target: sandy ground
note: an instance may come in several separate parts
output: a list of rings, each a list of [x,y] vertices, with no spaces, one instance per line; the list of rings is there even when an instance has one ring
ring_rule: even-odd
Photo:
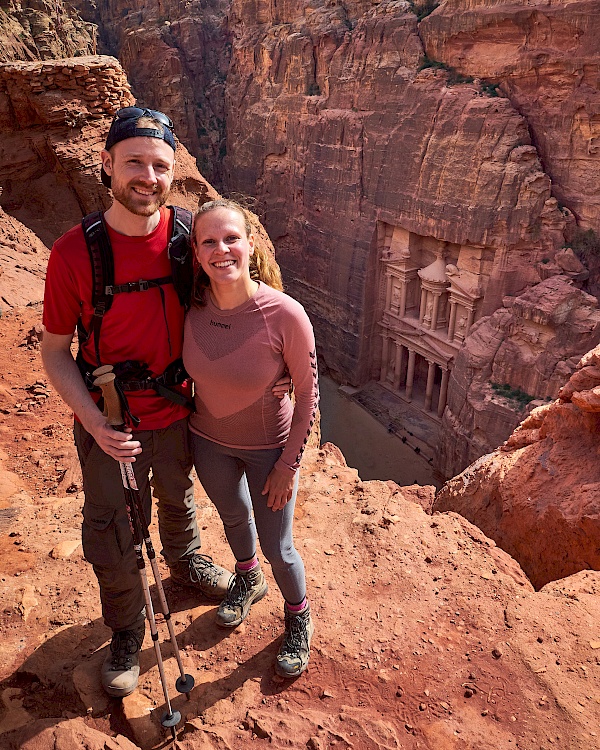
[[[334,446],[310,449],[306,455],[297,509],[296,542],[305,561],[316,628],[309,670],[294,682],[276,679],[272,667],[282,630],[282,599],[265,563],[271,591],[234,633],[221,632],[213,623],[215,607],[171,585],[165,565],[160,561],[185,668],[197,682],[188,701],[173,688],[178,672],[163,623],[160,628],[168,685],[174,707],[183,714],[174,744],[159,723],[165,707],[151,640],[147,634],[141,658],[142,672],[138,692],[123,701],[107,698],[98,687],[98,670],[110,635],[101,619],[96,584],[79,544],[82,495],[70,427],[71,418],[44,376],[34,327],[40,321],[40,305],[5,311],[0,321],[0,570],[0,748],[30,750],[83,748],[103,750],[168,747],[246,750],[248,746],[279,748],[427,748],[431,750],[543,749],[594,750],[599,746],[600,692],[600,573],[584,572],[535,592],[516,563],[460,516],[450,513],[427,515],[421,506],[431,499],[431,490],[379,481],[361,482]],[[205,549],[224,565],[234,564],[215,511],[198,487],[198,510]]]

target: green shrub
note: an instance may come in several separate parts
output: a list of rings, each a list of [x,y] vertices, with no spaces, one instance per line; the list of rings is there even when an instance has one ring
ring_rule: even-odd
[[[447,80],[447,85],[450,86],[467,83],[472,83],[474,79],[470,76],[464,76],[446,63],[431,59],[425,55],[421,60],[420,64],[417,70],[420,71],[428,68],[444,70],[448,73]]]
[[[498,90],[500,83],[481,82],[481,92],[491,97],[498,97],[499,95]]]
[[[408,0],[412,12],[416,15],[419,22],[434,11],[439,6],[439,2],[436,0],[424,0],[418,3],[413,0]]]
[[[321,90],[319,84],[315,82],[314,82],[309,85],[307,95],[310,96],[320,96],[321,94]]]
[[[583,261],[587,261],[591,259],[600,257],[600,238],[593,229],[584,230],[580,228],[577,228],[571,242],[566,246],[571,247],[579,259]]]
[[[448,69],[449,75],[448,73],[447,84],[449,86],[457,85],[459,84],[472,83],[474,79],[470,76],[465,76],[461,74],[454,69],[449,67]]]
[[[433,60],[429,58],[426,54],[421,60],[418,70],[419,71],[429,68],[438,69],[449,71],[450,69],[448,65],[440,61]]]
[[[521,407],[523,407],[536,398],[528,394],[519,388],[515,388],[507,384],[499,384],[492,381],[490,384],[492,388],[498,395],[517,403]]]

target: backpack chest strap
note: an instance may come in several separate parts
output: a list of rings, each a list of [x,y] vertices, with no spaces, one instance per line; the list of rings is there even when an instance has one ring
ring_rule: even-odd
[[[173,282],[173,277],[171,275],[149,280],[140,279],[139,281],[133,282],[129,282],[119,285],[106,285],[104,288],[104,294],[108,296],[113,296],[120,293],[141,292],[146,291],[150,288],[168,284]]]

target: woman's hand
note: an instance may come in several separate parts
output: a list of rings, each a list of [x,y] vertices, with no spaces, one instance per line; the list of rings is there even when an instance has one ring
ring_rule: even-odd
[[[267,506],[275,511],[282,509],[292,497],[295,475],[288,472],[282,472],[275,468],[273,468],[267,478],[262,492],[263,496],[268,494]]]
[[[276,381],[272,388],[272,392],[274,397],[280,400],[284,398],[289,392],[291,394],[292,387],[290,374],[286,372],[283,376]]]

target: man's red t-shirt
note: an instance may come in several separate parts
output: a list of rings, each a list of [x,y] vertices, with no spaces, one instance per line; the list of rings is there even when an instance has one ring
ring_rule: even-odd
[[[164,311],[159,288],[154,287],[142,292],[121,293],[114,296],[112,306],[101,324],[100,351],[102,364],[114,364],[128,360],[144,361],[155,377],[163,373],[168,365],[181,356],[183,333],[184,313],[173,284],[161,286],[165,296]],[[80,315],[85,329],[89,332],[93,310],[91,305],[92,289],[91,264],[82,228],[78,225],[58,239],[53,246],[48,265],[44,301],[43,323],[51,334],[72,335]],[[107,227],[114,257],[115,285],[170,276],[171,272],[167,251],[172,225],[172,212],[162,207],[158,226],[150,235],[130,237],[120,234]],[[163,428],[188,415],[189,410],[157,395],[153,390],[126,392],[131,412],[141,420],[138,430],[150,430]],[[83,346],[83,357],[92,365],[96,363],[93,335]],[[176,389],[191,398],[190,381]]]

